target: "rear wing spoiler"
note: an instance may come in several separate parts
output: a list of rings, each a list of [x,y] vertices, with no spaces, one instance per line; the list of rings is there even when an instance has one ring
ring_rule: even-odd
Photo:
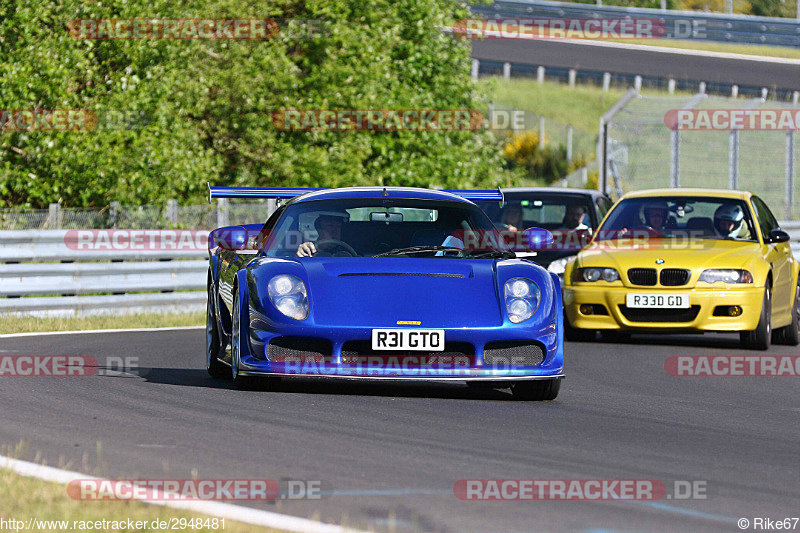
[[[323,190],[322,188],[247,187],[211,186],[209,183],[209,202],[215,198],[241,198],[264,199],[288,199],[311,192]],[[502,203],[504,200],[503,192],[499,188],[495,190],[444,190],[443,192],[451,193],[472,201],[497,201]]]

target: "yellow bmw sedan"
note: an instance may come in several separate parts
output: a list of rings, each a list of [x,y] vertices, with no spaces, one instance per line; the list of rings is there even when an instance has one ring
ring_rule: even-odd
[[[738,332],[744,348],[766,350],[771,342],[792,345],[800,344],[800,291],[797,274],[800,268],[791,251],[788,234],[782,230],[766,204],[757,196],[748,192],[698,189],[661,189],[629,193],[617,202],[601,224],[590,243],[567,265],[564,275],[565,332],[568,340],[593,340],[598,330],[605,336],[613,337],[633,332]]]

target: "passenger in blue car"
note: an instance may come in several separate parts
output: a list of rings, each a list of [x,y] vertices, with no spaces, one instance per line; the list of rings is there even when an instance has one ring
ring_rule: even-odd
[[[328,256],[354,256],[358,255],[354,249],[348,244],[341,240],[343,225],[349,221],[349,216],[346,212],[324,211],[319,214],[314,222],[314,226],[318,234],[316,242],[312,241],[303,242],[298,248],[297,253],[297,257],[311,257],[318,254]]]

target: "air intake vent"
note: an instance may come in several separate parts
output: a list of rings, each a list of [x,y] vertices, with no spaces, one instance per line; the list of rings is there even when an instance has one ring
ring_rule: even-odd
[[[313,361],[324,362],[330,362],[332,351],[332,342],[323,339],[319,339],[296,337],[279,337],[274,339],[268,344],[266,353],[268,358],[272,361],[284,361],[287,359],[311,357]]]
[[[632,268],[627,271],[629,282],[635,285],[648,286],[654,286],[657,282],[657,274],[656,269],[650,268]]]
[[[544,359],[544,353],[542,348],[539,344],[527,342],[507,341],[498,341],[485,344],[484,351],[484,361],[487,366],[498,366],[507,368],[517,366],[536,366],[541,364]]]
[[[624,305],[620,305],[619,308],[624,317],[631,322],[656,322],[673,323],[692,322],[697,316],[700,309],[700,305],[695,305],[687,309],[667,309],[629,308]]]

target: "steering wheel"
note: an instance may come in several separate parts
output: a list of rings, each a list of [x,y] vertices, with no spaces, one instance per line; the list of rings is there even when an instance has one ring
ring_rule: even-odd
[[[350,245],[343,241],[336,239],[323,239],[325,240],[320,240],[315,243],[317,250],[317,255],[320,255],[320,247],[330,245],[334,246],[336,249],[340,249],[344,252],[349,256],[354,257],[359,255]],[[322,256],[328,256],[328,254],[322,254]],[[333,256],[333,253],[330,253],[330,256]]]
[[[641,232],[646,232],[646,237],[649,239],[657,239],[663,237],[663,233],[659,230],[649,225],[645,224],[641,224],[635,226],[628,231],[631,236],[645,237],[645,234]]]

